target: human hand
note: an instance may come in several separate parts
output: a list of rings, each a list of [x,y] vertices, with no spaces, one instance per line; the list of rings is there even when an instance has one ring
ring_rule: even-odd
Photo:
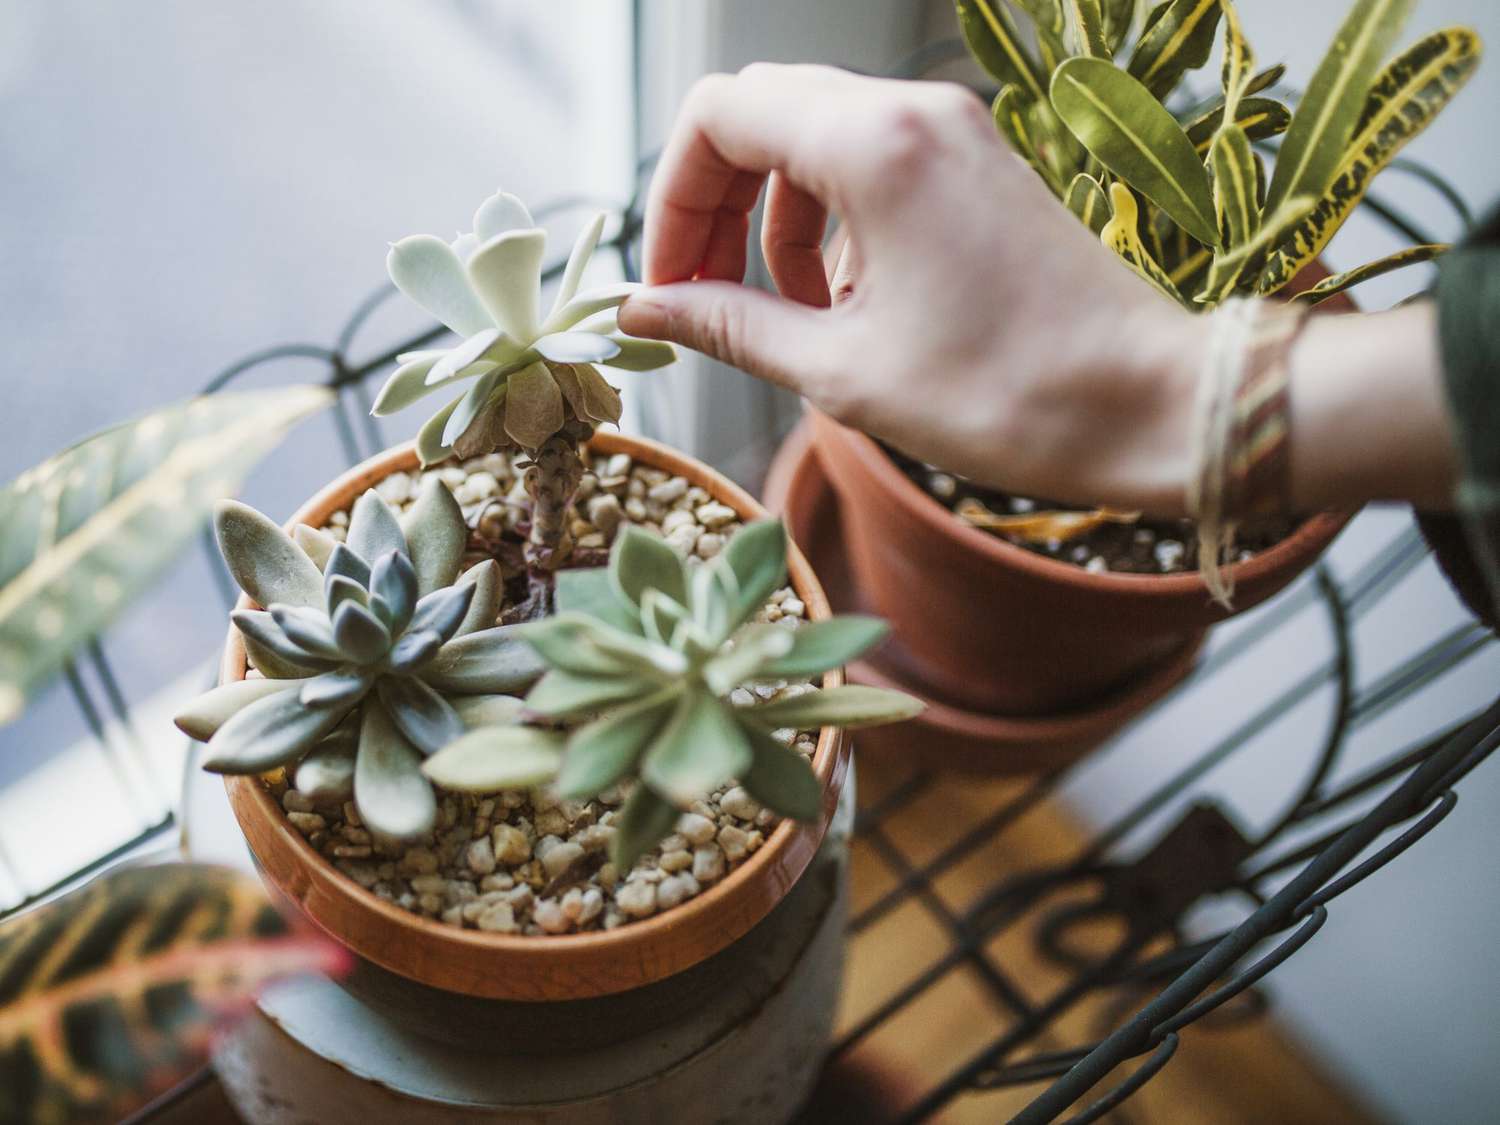
[[[825,67],[755,64],[736,75],[709,76],[693,87],[659,163],[646,213],[645,289],[620,308],[620,328],[633,335],[671,339],[803,394],[830,414],[916,456],[987,484],[1064,501],[1180,514],[1187,469],[1189,420],[1203,333],[1200,321],[1168,302],[1122,267],[1000,140],[982,103],[958,85],[868,79]],[[780,296],[744,286],[750,214],[763,187],[768,193],[760,245]],[[830,212],[841,219],[849,236],[830,289],[821,247]]]

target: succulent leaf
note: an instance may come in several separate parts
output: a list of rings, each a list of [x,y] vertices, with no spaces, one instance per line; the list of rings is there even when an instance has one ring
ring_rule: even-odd
[[[633,606],[638,606],[646,589],[653,589],[683,605],[688,605],[686,576],[681,558],[663,540],[633,525],[628,524],[619,529],[610,559],[609,573],[617,593]]]
[[[347,578],[364,590],[368,590],[371,574],[368,563],[360,557],[345,543],[336,543],[324,568],[325,577],[340,576]]]
[[[411,632],[434,632],[445,642],[454,636],[466,617],[478,589],[472,584],[441,587],[428,594],[417,602],[407,627]]]
[[[839,726],[849,729],[902,721],[915,717],[924,708],[920,702],[902,693],[861,685],[844,685],[787,697],[764,704],[739,708],[736,715],[770,729],[788,728],[806,729],[824,726]]]
[[[228,719],[248,705],[269,695],[297,687],[309,681],[263,678],[229,681],[199,696],[176,713],[173,721],[187,736],[200,741],[207,741]]]
[[[807,760],[798,752],[784,745],[766,731],[751,724],[744,724],[742,728],[752,748],[753,760],[742,780],[745,789],[760,803],[781,815],[805,822],[816,821],[821,814],[823,799],[821,787]]]
[[[673,712],[643,760],[641,778],[656,791],[682,806],[745,772],[752,758],[749,743],[729,707],[705,691],[688,691],[675,706]]]
[[[358,731],[355,724],[345,720],[333,733],[313,747],[296,767],[293,777],[294,787],[314,801],[344,801],[352,797]]]
[[[607,676],[649,670],[649,664],[642,660],[632,661],[617,651],[612,652],[595,642],[610,627],[581,614],[564,612],[519,627],[518,632],[548,665],[580,676]],[[633,638],[627,634],[618,634],[616,650],[633,640],[643,645],[650,643],[646,638]]]
[[[473,232],[479,242],[486,242],[508,231],[530,229],[536,225],[524,203],[515,195],[501,191],[492,195],[482,202],[473,217]]]
[[[258,605],[265,607],[273,603],[319,608],[323,605],[322,576],[307,554],[275,523],[256,510],[237,501],[223,500],[215,507],[214,526],[221,554],[236,584]]]
[[[293,529],[292,536],[294,541],[320,570],[324,568],[333,549],[337,544],[337,540],[322,530],[313,528],[305,524],[297,524]]]
[[[389,416],[398,412],[457,378],[462,377],[462,371],[443,382],[428,383],[427,377],[438,361],[437,356],[428,356],[400,364],[381,388],[371,409],[371,414],[377,417]]]
[[[622,873],[630,871],[643,854],[674,829],[680,813],[673,804],[654,792],[646,784],[638,784],[627,799],[615,822],[616,832],[610,842],[610,857],[617,870]]]
[[[405,237],[393,245],[387,257],[387,270],[392,280],[405,295],[460,336],[467,337],[494,325],[470,284],[463,263],[448,244],[430,234]]]
[[[623,707],[585,725],[571,736],[556,784],[557,794],[566,799],[591,798],[633,771],[647,745],[651,743],[673,713],[680,689],[674,686]]]
[[[607,705],[648,694],[659,686],[639,678],[628,676],[583,676],[557,669],[546,672],[526,696],[527,708],[549,717],[564,718],[597,712]]]
[[[399,634],[412,618],[418,595],[418,580],[416,571],[406,555],[392,550],[376,560],[371,571],[372,610],[393,635]]]
[[[524,726],[491,725],[469,731],[423,763],[422,770],[426,777],[448,789],[483,793],[541,785],[555,778],[560,765],[563,737],[557,733]]]
[[[244,706],[218,728],[207,744],[203,767],[211,772],[243,774],[264,772],[292,761],[336,727],[348,711],[337,708],[307,708],[301,701],[301,685],[294,685]]]
[[[507,384],[505,431],[523,450],[536,450],[561,428],[565,420],[562,393],[546,364],[538,361],[513,374]]]
[[[607,337],[618,345],[619,350],[613,357],[606,361],[606,365],[615,369],[636,372],[655,370],[676,362],[677,356],[674,346],[662,341],[640,339],[612,333]]]
[[[338,651],[360,664],[372,663],[384,657],[390,650],[392,639],[390,631],[379,621],[371,610],[355,603],[346,601],[339,606],[332,619],[332,628]]]
[[[539,287],[538,281],[546,237],[544,230],[533,228],[506,231],[484,242],[466,262],[466,270],[474,291],[496,324],[517,340],[535,339],[538,322]]]
[[[548,328],[559,311],[570,303],[576,295],[584,273],[600,240],[607,216],[601,212],[594,215],[579,233],[570,252],[549,317]]]
[[[889,633],[889,627],[883,619],[861,615],[842,615],[821,621],[805,623],[791,632],[792,642],[789,651],[768,661],[759,667],[757,675],[769,679],[795,679],[817,675],[841,666],[878,644]]]
[[[328,614],[323,611],[301,607],[276,604],[268,608],[273,620],[289,641],[312,656],[338,661],[344,654],[334,635]]]
[[[425,755],[432,755],[464,733],[467,727],[456,711],[443,696],[418,678],[410,676],[383,676],[376,682],[377,693],[392,720],[405,737]]]
[[[747,625],[736,632],[732,645],[706,662],[702,670],[704,680],[716,695],[725,696],[741,683],[757,679],[767,678],[766,667],[779,658],[787,656],[793,648],[796,639],[791,629],[775,625]]]
[[[443,436],[449,419],[465,396],[461,394],[428,419],[420,429],[415,444],[420,463],[425,467],[438,463],[452,455],[452,446],[444,443]]]
[[[444,642],[442,636],[431,630],[408,630],[393,644],[387,660],[392,671],[398,674],[418,673],[437,654]]]
[[[361,559],[368,563],[391,551],[407,554],[408,547],[399,523],[393,511],[374,489],[369,489],[357,499],[351,511],[346,540],[347,547]],[[365,582],[368,587],[368,577]]]
[[[402,528],[417,581],[417,597],[424,596],[455,581],[467,542],[468,532],[461,509],[450,491],[436,477],[429,477],[423,483],[416,499],[402,522]]]
[[[503,589],[499,564],[493,559],[487,559],[462,573],[455,584],[464,586],[473,585],[474,593],[467,611],[455,632],[454,636],[462,636],[495,626],[501,607]]]
[[[442,432],[441,440],[444,446],[453,447],[476,421],[502,386],[503,375],[498,368],[482,375],[471,384],[448,416]]]
[[[512,723],[518,721],[524,709],[524,701],[513,696],[500,694],[455,697],[449,701],[464,723],[470,729],[482,726]]]
[[[524,691],[541,677],[546,668],[530,645],[517,635],[515,626],[501,626],[449,640],[420,674],[430,686],[446,693],[467,694],[511,693]]]
[[[745,525],[729,540],[719,558],[734,575],[737,582],[737,599],[730,616],[731,628],[747,619],[761,608],[773,592],[786,583],[786,536],[784,527],[779,520],[758,520]]]
[[[331,659],[312,655],[291,642],[267,611],[236,610],[231,615],[231,620],[241,633],[257,669],[268,676],[274,674],[262,662],[258,654],[262,653],[273,661],[277,671],[288,670],[291,676],[305,676],[331,668],[335,662]]]
[[[303,705],[310,708],[341,708],[346,710],[364,696],[376,678],[374,672],[354,666],[347,666],[310,679],[303,685],[299,698]]]
[[[642,288],[638,283],[622,282],[591,289],[570,299],[552,313],[544,327],[548,333],[563,333],[600,313],[617,308],[633,293]]]
[[[325,579],[325,598],[328,614],[332,614],[345,601],[352,601],[361,605],[370,605],[370,597],[368,591],[352,579],[340,574],[329,573]]]
[[[422,756],[402,734],[378,700],[371,697],[363,705],[354,779],[355,801],[363,821],[374,833],[399,840],[420,838],[430,832],[436,822],[436,798],[431,786],[421,771]]]
[[[639,617],[630,601],[619,592],[608,568],[583,568],[558,571],[555,581],[555,599],[558,613],[576,612],[594,617],[619,630],[643,635]]]

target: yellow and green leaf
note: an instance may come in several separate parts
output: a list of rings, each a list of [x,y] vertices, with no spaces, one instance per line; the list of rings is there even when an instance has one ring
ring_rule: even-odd
[[[1023,94],[1014,86],[1005,86],[998,94],[992,106],[992,113],[997,129],[1010,145],[1042,178],[1057,195],[1062,196],[1064,188],[1050,166],[1041,158],[1031,127],[1031,118]]]
[[[1066,0],[1071,35],[1074,52],[1078,55],[1106,59],[1111,55],[1105,39],[1104,19],[1099,0]]]
[[[1184,303],[1181,295],[1165,272],[1148,251],[1139,236],[1139,208],[1132,192],[1124,184],[1118,182],[1111,184],[1109,196],[1113,214],[1102,230],[1100,236],[1102,243],[1109,248],[1130,268],[1164,295],[1179,303]]]
[[[1049,32],[1055,37],[1060,37],[1064,30],[1066,21],[1063,9],[1063,0],[1017,0],[1018,5],[1031,19],[1036,29]]]
[[[1317,203],[1313,196],[1299,196],[1282,204],[1280,208],[1263,216],[1260,229],[1250,240],[1235,248],[1216,253],[1203,288],[1195,300],[1211,307],[1242,291],[1252,291],[1268,257],[1306,218]]]
[[[1251,141],[1266,139],[1284,132],[1291,120],[1293,114],[1285,105],[1271,98],[1250,96],[1239,100],[1234,123],[1240,127]],[[1206,156],[1215,134],[1225,120],[1222,104],[1218,104],[1194,117],[1185,127],[1185,132],[1199,155]]]
[[[1044,85],[1035,61],[1024,45],[1009,9],[1003,0],[955,0],[961,31],[970,51],[983,68],[1001,84],[1018,86],[1029,98],[1040,99],[1044,96]]]
[[[1254,65],[1254,53],[1244,35],[1236,6],[1232,0],[1221,0],[1225,26],[1221,80],[1225,102],[1223,116],[1225,123],[1233,123],[1237,118],[1237,108],[1252,77],[1252,69]]]
[[[78,891],[6,922],[0,929],[0,1122],[111,1121],[124,1117],[204,1064],[222,1021],[246,1009],[260,988],[276,979],[306,972],[341,972],[349,955],[323,938],[292,931],[272,907],[256,879],[222,868],[196,864],[127,868],[99,878]]]
[[[1215,137],[1210,152],[1210,165],[1212,170],[1215,212],[1226,248],[1232,250],[1248,243],[1259,230],[1260,212],[1257,200],[1257,174],[1254,153],[1244,129],[1232,124],[1221,129]]]
[[[1332,186],[1342,156],[1362,114],[1373,79],[1415,0],[1356,0],[1309,84],[1281,146],[1268,190],[1267,207],[1273,210],[1292,195],[1321,195]]]
[[[1110,208],[1101,184],[1091,176],[1080,172],[1070,184],[1065,197],[1066,206],[1096,235],[1100,234],[1110,217]]]
[[[1449,103],[1477,67],[1481,50],[1477,34],[1465,28],[1451,28],[1428,35],[1392,61],[1375,81],[1359,119],[1360,128],[1335,171],[1332,184],[1313,211],[1272,256],[1257,289],[1264,293],[1276,292],[1321,252],[1363,197],[1371,181]]]
[[[1104,24],[1104,35],[1109,58],[1118,51],[1130,29],[1135,16],[1136,0],[1102,0],[1101,5]]]
[[[1220,0],[1173,0],[1163,6],[1140,38],[1128,62],[1128,71],[1156,97],[1161,98],[1173,90],[1185,72],[1202,66],[1209,57],[1221,12]]]
[[[1430,261],[1440,256],[1450,248],[1448,244],[1424,244],[1407,248],[1352,269],[1333,275],[1293,297],[1293,301],[1315,306],[1361,283],[1408,266]]]
[[[1180,125],[1146,88],[1128,74],[1105,60],[1077,57],[1066,61],[1052,78],[1051,99],[1054,110],[1087,150],[1113,173],[1158,206],[1198,240],[1211,246],[1218,243],[1211,189],[1206,170]]]

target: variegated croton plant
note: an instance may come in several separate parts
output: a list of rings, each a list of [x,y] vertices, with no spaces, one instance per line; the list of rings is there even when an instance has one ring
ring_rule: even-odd
[[[388,268],[399,286],[465,339],[455,348],[404,356],[376,403],[376,413],[394,411],[435,389],[469,379],[468,388],[428,421],[416,443],[423,465],[511,448],[529,453],[531,583],[549,596],[528,598],[522,624],[496,625],[506,593],[493,558],[460,573],[466,550],[478,545],[440,474],[430,474],[403,521],[372,488],[353,504],[344,543],[303,525],[290,536],[259,512],[229,500],[218,506],[215,531],[230,573],[255,606],[232,614],[255,675],[214,688],[177,716],[182,730],[207,742],[206,768],[241,775],[287,769],[296,788],[316,800],[352,800],[363,824],[383,840],[415,840],[433,831],[438,809],[432,784],[475,793],[553,785],[563,797],[588,798],[613,785],[632,786],[610,846],[621,872],[672,829],[680,810],[735,778],[776,813],[805,820],[822,814],[822,792],[810,762],[776,737],[823,726],[861,726],[910,718],[922,705],[901,693],[852,686],[817,690],[807,683],[878,642],[884,623],[861,617],[772,626],[752,621],[788,576],[782,524],[766,520],[743,527],[713,560],[681,560],[662,539],[630,525],[617,532],[608,568],[564,569],[572,549],[565,533],[582,466],[579,443],[599,424],[618,420],[621,402],[592,364],[645,369],[671,361],[670,347],[620,335],[612,319],[629,286],[579,291],[580,278],[602,230],[602,215],[584,231],[569,260],[554,307],[544,321],[537,315],[543,236],[518,200],[500,193],[479,207],[474,232],[451,244],[423,235],[393,247]],[[744,689],[775,687],[777,699]]]
[[[1210,309],[1232,296],[1266,296],[1278,292],[1318,256],[1365,195],[1371,182],[1456,94],[1479,63],[1480,43],[1474,30],[1458,27],[1435,31],[1386,61],[1415,0],[1356,0],[1294,110],[1270,94],[1284,76],[1281,64],[1258,69],[1233,0],[1163,0],[1148,7],[1137,0],[955,0],[961,28],[973,56],[1001,86],[992,108],[997,129],[1063,203],[1134,271],[1168,298],[1195,312]],[[1447,246],[1417,245],[1328,278],[1293,298],[1313,305],[1390,270],[1436,258]],[[1183,81],[1207,62],[1222,24],[1223,44],[1218,93],[1204,103]],[[1058,521],[984,514],[984,527],[1026,536],[1028,520],[1057,536]],[[1276,154],[1271,175],[1258,149]],[[1120,514],[1095,512],[1091,526]],[[1061,537],[1079,532],[1076,520]]]

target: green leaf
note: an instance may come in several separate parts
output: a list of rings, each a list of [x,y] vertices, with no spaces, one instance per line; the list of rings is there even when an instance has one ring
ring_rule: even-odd
[[[314,801],[343,801],[352,799],[358,727],[346,721],[329,736],[314,746],[295,768],[293,787]]]
[[[619,529],[610,557],[609,573],[618,594],[634,606],[639,606],[641,597],[646,589],[654,589],[686,606],[688,599],[684,567],[676,552],[660,538],[633,525],[627,524]]]
[[[1128,73],[1139,80],[1155,99],[1164,99],[1177,85],[1186,72],[1202,66],[1209,57],[1221,13],[1220,0],[1171,0],[1153,12],[1154,19],[1140,37],[1128,63]]]
[[[641,634],[641,625],[633,606],[616,590],[608,568],[600,567],[560,570],[555,575],[555,599],[558,612],[576,612],[598,619],[623,632]]]
[[[558,795],[566,799],[583,799],[592,797],[632,772],[645,749],[663,727],[673,711],[681,689],[674,686],[612,712],[580,728],[569,739],[556,786]]]
[[[263,663],[268,660],[272,662],[277,673],[273,678],[282,679],[296,678],[330,669],[336,663],[333,659],[312,655],[291,642],[276,623],[268,611],[252,611],[236,610],[231,613],[231,620],[242,635],[254,666],[268,676],[273,674]]]
[[[524,701],[513,696],[497,694],[493,695],[457,696],[449,701],[468,729],[482,726],[506,724],[518,721],[525,708]]]
[[[758,802],[783,816],[806,822],[815,822],[822,814],[822,789],[809,760],[797,751],[781,743],[766,731],[753,724],[744,724],[742,728],[751,744],[753,755],[752,764],[742,780],[744,787]]]
[[[678,810],[668,801],[651,791],[646,784],[638,784],[627,799],[614,823],[616,831],[610,842],[610,858],[621,878],[630,871],[641,857],[674,830],[679,816]]]
[[[556,776],[562,761],[564,739],[561,733],[517,725],[480,727],[465,734],[431,757],[422,766],[422,771],[431,781],[448,789],[470,792],[487,793],[510,789],[528,789],[545,784]]]
[[[425,468],[441,462],[453,454],[452,446],[444,443],[443,436],[448,421],[465,396],[460,394],[428,419],[419,430],[415,445],[420,464]]]
[[[1067,9],[1074,52],[1078,55],[1104,59],[1111,58],[1112,52],[1106,42],[1103,14],[1100,5],[1100,0],[1065,0]]]
[[[1261,228],[1251,240],[1233,250],[1216,254],[1203,289],[1196,299],[1211,308],[1242,289],[1252,289],[1272,250],[1286,241],[1305,222],[1316,203],[1311,197],[1299,196],[1283,204],[1276,212],[1267,214],[1263,219]]]
[[[422,678],[433,687],[446,693],[465,694],[514,694],[530,688],[546,670],[545,664],[530,646],[516,632],[516,626],[501,626],[458,637],[444,644],[436,656],[421,672]]]
[[[385,675],[376,680],[376,690],[390,717],[406,739],[425,755],[435,754],[465,733],[466,725],[446,699],[423,681],[414,677]]]
[[[1236,123],[1252,141],[1265,139],[1283,133],[1291,121],[1291,111],[1284,105],[1270,97],[1243,97],[1237,106]],[[1196,152],[1205,156],[1224,119],[1223,106],[1216,103],[1188,122],[1185,131]]]
[[[1131,27],[1135,14],[1136,0],[1102,0],[1101,4],[1106,46],[1106,57],[1112,57],[1122,44]]]
[[[380,621],[394,634],[399,634],[411,620],[418,598],[418,577],[413,565],[405,555],[392,551],[380,557],[372,566],[370,590],[373,596],[370,604]],[[332,605],[329,612],[337,612]]]
[[[795,643],[793,631],[785,626],[771,624],[753,625],[743,627],[735,633],[732,646],[710,660],[702,669],[703,680],[715,694],[722,697],[741,684],[754,679],[778,678],[765,670],[771,663],[791,652]]]
[[[1277,291],[1318,255],[1364,196],[1369,185],[1411,139],[1423,131],[1464,85],[1478,65],[1480,53],[1478,37],[1470,30],[1452,27],[1423,38],[1386,67],[1370,91],[1355,136],[1337,168],[1331,186],[1308,217],[1272,256],[1256,289],[1264,295]]]
[[[574,674],[586,676],[620,675],[653,678],[681,676],[688,671],[688,665],[682,654],[645,637],[620,632],[592,618],[580,614],[568,613],[517,626],[518,634],[530,643],[549,665]]]
[[[493,559],[486,559],[461,574],[454,584],[458,586],[474,586],[474,592],[467,611],[455,631],[454,636],[464,636],[496,625],[503,598],[503,586],[499,564]]]
[[[358,556],[343,543],[336,543],[329,556],[324,568],[325,582],[330,576],[344,576],[367,591],[371,577],[371,571],[367,562]]]
[[[346,657],[335,638],[328,614],[320,610],[284,605],[273,605],[270,610],[272,619],[289,641],[301,649],[314,656],[342,662]],[[363,612],[369,613],[360,602],[356,602],[356,608]]]
[[[1286,199],[1300,195],[1322,196],[1333,184],[1348,143],[1354,135],[1377,71],[1410,11],[1414,0],[1356,0],[1304,93],[1278,154],[1267,196],[1266,210],[1275,211]]]
[[[345,712],[365,695],[374,682],[375,674],[373,670],[354,666],[348,666],[322,674],[308,681],[303,686],[298,698],[305,708],[335,708]]]
[[[1219,131],[1210,150],[1210,165],[1212,169],[1215,210],[1226,248],[1233,249],[1245,244],[1259,231],[1260,211],[1257,198],[1257,179],[1255,157],[1250,142],[1243,129],[1236,125],[1227,125]]]
[[[1052,82],[1052,102],[1058,114],[1083,144],[1107,168],[1150,199],[1193,236],[1208,246],[1217,244],[1211,189],[1205,170],[1180,125],[1138,81],[1106,61],[1074,57],[1060,66]]]
[[[1011,146],[1043,179],[1055,194],[1060,194],[1061,188],[1050,165],[1043,161],[1038,153],[1038,147],[1031,135],[1029,107],[1041,103],[1027,102],[1016,86],[1005,86],[992,103],[992,115],[998,130]]]
[[[751,759],[749,744],[729,708],[707,692],[697,691],[684,694],[644,759],[641,778],[654,790],[682,807],[747,770]]]
[[[347,658],[361,664],[372,663],[386,655],[390,648],[392,640],[389,630],[378,620],[370,609],[347,600],[340,605],[333,618],[332,627],[337,650]]]
[[[330,940],[306,930],[294,931],[271,905],[257,878],[222,867],[180,864],[129,865],[91,880],[83,888],[0,923],[0,1120],[13,1123],[123,1121],[205,1065],[229,1015],[247,1010],[256,994],[276,980],[305,973],[341,974],[350,957]]]
[[[527,706],[538,713],[556,718],[566,718],[582,714],[596,712],[609,704],[640,697],[658,689],[660,685],[645,680],[622,676],[588,677],[554,669],[545,674],[526,697]]]
[[[969,50],[984,69],[1001,84],[1020,86],[1033,100],[1043,97],[1043,84],[1035,62],[1024,46],[1013,19],[1003,0],[956,0],[956,8],[961,31]]]
[[[325,597],[329,616],[345,601],[352,601],[365,607],[370,604],[369,592],[355,581],[343,575],[330,573],[325,577]]]
[[[351,513],[345,541],[349,549],[368,564],[372,564],[383,555],[390,551],[408,554],[408,546],[396,515],[374,489],[369,489],[356,500]]]
[[[1130,268],[1166,296],[1180,303],[1184,300],[1170,278],[1152,256],[1141,241],[1139,233],[1139,210],[1132,192],[1123,183],[1115,182],[1110,185],[1110,199],[1114,215],[1100,232],[1101,242],[1111,250]]]
[[[215,505],[214,524],[220,552],[231,575],[243,591],[261,607],[268,608],[274,603],[317,609],[324,608],[323,577],[306,553],[273,521],[249,506],[233,500],[224,500]]]
[[[724,565],[735,575],[737,591],[729,628],[734,628],[763,608],[772,593],[787,582],[785,528],[779,520],[758,520],[744,525],[730,539],[713,565]]]
[[[335,728],[348,712],[348,708],[310,708],[301,703],[301,686],[289,686],[287,690],[266,696],[243,707],[216,729],[206,747],[203,768],[211,772],[230,774],[256,774],[284,765],[298,757]]]
[[[1239,104],[1253,78],[1254,53],[1244,35],[1234,0],[1220,0],[1225,22],[1225,35],[1221,81],[1225,103],[1223,119],[1226,124],[1237,120]]]
[[[1447,252],[1450,244],[1424,244],[1407,248],[1352,269],[1331,276],[1291,298],[1292,302],[1299,302],[1314,306],[1363,282],[1407,266],[1430,261]]]
[[[354,779],[355,802],[361,817],[372,832],[397,840],[410,840],[426,836],[436,824],[437,806],[432,787],[421,771],[423,756],[401,733],[379,700],[372,697],[363,705]]]
[[[431,631],[445,641],[456,636],[462,624],[466,621],[473,601],[479,592],[475,585],[461,583],[435,590],[418,601],[406,627],[408,632]]]
[[[226,682],[199,696],[176,713],[172,721],[188,736],[199,741],[207,741],[232,716],[250,704],[281,691],[296,689],[307,683],[307,679],[288,680],[281,679],[257,678]]]
[[[1065,205],[1096,235],[1100,234],[1110,217],[1110,209],[1102,187],[1098,180],[1081,172],[1071,182],[1064,198]]]
[[[824,726],[834,726],[852,729],[908,720],[921,713],[925,705],[913,697],[900,692],[860,685],[844,685],[837,687],[812,691],[767,703],[738,709],[736,715],[770,729],[788,728],[808,730]]]
[[[760,676],[769,679],[794,679],[818,675],[843,665],[881,642],[889,632],[889,626],[881,619],[862,615],[842,615],[826,620],[804,624],[792,631],[793,645],[787,654],[766,663],[760,669]]]
[[[467,541],[468,532],[461,509],[452,494],[438,478],[431,477],[424,481],[417,497],[404,517],[401,526],[417,578],[418,597],[451,584],[457,576]]]

